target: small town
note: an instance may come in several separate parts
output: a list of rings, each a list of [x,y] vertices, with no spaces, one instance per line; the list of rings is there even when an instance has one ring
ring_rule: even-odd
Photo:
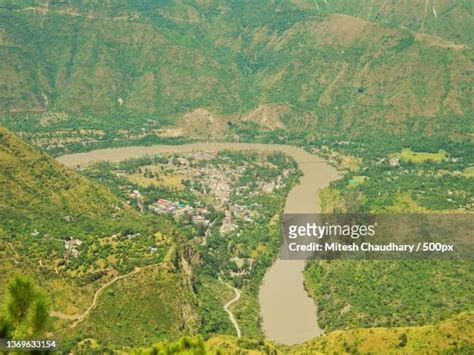
[[[194,225],[210,228],[214,221],[210,219],[209,206],[224,215],[218,230],[221,236],[227,235],[237,230],[240,223],[254,223],[258,217],[261,204],[255,202],[249,203],[252,198],[264,194],[270,194],[277,190],[282,189],[285,185],[284,178],[288,177],[291,169],[286,169],[274,179],[262,176],[245,182],[241,181],[247,170],[251,165],[244,161],[240,164],[235,164],[230,157],[220,156],[214,151],[200,151],[179,155],[168,156],[165,163],[154,166],[140,167],[132,173],[122,169],[114,171],[118,177],[124,177],[132,181],[138,181],[137,174],[142,174],[145,180],[141,184],[147,187],[151,185],[168,187],[165,181],[171,181],[174,177],[179,177],[177,197],[182,189],[189,192],[195,197],[193,201],[183,201],[178,198],[173,198],[161,196],[145,205],[143,196],[144,192],[138,188],[131,185],[122,186],[131,201],[135,201],[138,207],[142,212],[147,209],[157,214],[172,216],[176,221],[180,220],[186,215]],[[272,168],[271,164],[264,162],[263,167]]]

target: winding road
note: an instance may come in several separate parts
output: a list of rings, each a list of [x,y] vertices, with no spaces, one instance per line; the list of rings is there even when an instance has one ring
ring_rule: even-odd
[[[236,288],[228,284],[221,280],[220,281],[229,288],[233,290],[236,296],[224,305],[224,309],[227,313],[229,317],[229,318],[233,325],[239,338],[241,337],[241,331],[237,321],[236,320],[234,315],[230,309],[229,308],[230,306],[239,300],[241,296],[241,292]]]
[[[90,306],[81,314],[68,315],[58,311],[54,311],[50,312],[50,315],[61,319],[63,319],[75,321],[69,325],[69,329],[75,327],[87,318],[91,311],[96,307],[100,294],[108,287],[117,281],[126,278],[146,269],[158,266],[158,264],[152,264],[143,267],[139,267],[135,269],[131,272],[123,275],[117,276],[100,287],[94,294],[93,300]]]
[[[146,269],[154,267],[159,266],[158,264],[153,264],[142,267],[138,267],[131,272],[123,275],[117,276],[100,287],[94,294],[93,300],[90,306],[81,314],[75,314],[71,315],[63,313],[59,311],[51,311],[49,315],[62,319],[69,320],[74,322],[69,325],[69,328],[73,328],[86,319],[90,313],[97,305],[100,294],[108,287],[117,281],[131,276],[137,273]],[[224,305],[224,309],[228,315],[237,333],[237,337],[241,338],[241,331],[237,321],[234,315],[230,309],[229,310],[230,306],[239,300],[241,296],[241,292],[236,288],[230,285],[219,279],[221,283],[234,291],[235,297],[228,302]]]

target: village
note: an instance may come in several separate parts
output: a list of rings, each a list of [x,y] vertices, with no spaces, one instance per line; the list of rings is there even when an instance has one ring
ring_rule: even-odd
[[[248,157],[210,151],[201,151],[184,154],[161,156],[159,160],[146,165],[114,170],[116,176],[127,183],[119,187],[127,198],[130,204],[135,206],[143,213],[149,212],[172,217],[178,224],[192,225],[201,233],[194,236],[195,242],[205,246],[210,233],[219,235],[226,244],[239,237],[241,229],[256,226],[262,221],[262,213],[265,213],[265,206],[261,199],[279,192],[287,186],[291,168],[287,167],[282,170],[268,162],[266,157],[259,156],[252,159]],[[238,256],[238,252],[232,257],[230,274],[235,277],[244,276],[252,269],[254,258]]]
[[[197,198],[192,203],[170,198],[160,197],[145,206],[141,190],[128,186],[128,197],[136,202],[140,210],[147,209],[157,214],[170,215],[176,220],[181,220],[184,216],[189,217],[194,225],[207,228],[212,225],[209,210],[205,205],[204,201],[218,211],[223,212],[224,217],[218,231],[222,236],[237,230],[239,223],[254,223],[259,214],[258,210],[263,206],[257,203],[245,203],[247,198],[261,194],[270,194],[284,186],[281,174],[272,180],[261,177],[250,183],[242,183],[241,178],[249,166],[249,163],[234,165],[229,157],[218,157],[217,152],[207,151],[202,151],[175,156],[171,156],[165,164],[160,164],[161,174],[156,173],[153,177],[158,184],[163,175],[181,176],[183,188],[187,190]],[[128,176],[125,172],[121,170],[115,173],[119,176]],[[282,176],[287,176],[290,170],[285,170]],[[143,174],[147,174],[148,168]]]

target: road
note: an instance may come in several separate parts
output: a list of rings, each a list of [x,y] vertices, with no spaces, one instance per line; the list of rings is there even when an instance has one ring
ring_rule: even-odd
[[[117,276],[97,289],[94,295],[91,305],[81,314],[68,315],[58,311],[54,311],[50,312],[50,315],[61,319],[71,320],[75,322],[70,324],[69,328],[75,327],[80,323],[86,318],[87,318],[90,312],[96,307],[99,297],[103,290],[104,290],[111,285],[117,281],[126,278],[146,269],[155,267],[159,264],[148,265],[143,267],[139,267],[135,269],[131,272],[123,275]]]
[[[234,315],[230,309],[229,309],[231,305],[238,301],[240,299],[241,295],[240,291],[236,288],[228,284],[221,280],[220,281],[229,288],[233,290],[236,296],[224,305],[224,309],[227,313],[229,317],[229,318],[233,325],[239,338],[241,337],[241,331],[237,321]]]

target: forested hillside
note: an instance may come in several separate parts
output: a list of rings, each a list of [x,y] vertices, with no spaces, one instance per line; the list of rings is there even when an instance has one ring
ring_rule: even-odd
[[[285,136],[292,131],[300,132],[300,138],[362,136],[380,128],[402,136],[414,131],[428,136],[440,134],[459,141],[471,129],[468,119],[473,112],[471,79],[473,68],[472,38],[469,29],[472,24],[472,3],[468,1],[412,1],[409,5],[375,1],[293,1],[225,2],[224,1],[122,1],[111,3],[99,1],[3,1],[0,8],[1,29],[0,48],[2,59],[0,70],[3,80],[0,101],[4,124],[18,131],[30,132],[27,136],[37,144],[52,149],[64,146],[115,144],[126,139],[149,141],[171,133],[164,130],[189,112],[186,122],[196,120],[205,125],[224,123],[223,136],[246,138],[248,124],[245,115],[268,105],[279,105],[266,115],[278,124],[269,128],[287,128],[278,135]],[[196,109],[210,110],[211,118],[201,119]],[[237,124],[229,131],[225,122]],[[254,119],[264,129],[266,124]],[[311,129],[307,135],[300,128]]]
[[[250,339],[238,339],[227,336],[216,336],[206,341],[198,337],[184,337],[178,341],[157,343],[149,347],[134,349],[133,354],[147,355],[162,352],[169,352],[181,354],[282,354],[313,354],[338,353],[342,354],[363,353],[388,353],[392,354],[423,353],[468,353],[471,349],[468,338],[472,335],[472,314],[465,313],[436,325],[429,325],[421,327],[377,328],[360,329],[351,331],[336,331],[307,342],[303,344],[290,347],[277,345],[270,342],[257,341]]]
[[[144,216],[103,185],[93,181],[66,167],[17,138],[12,132],[2,128],[0,132],[0,221],[0,282],[0,304],[3,304],[7,283],[16,274],[27,274],[44,289],[56,320],[47,331],[59,331],[64,325],[63,321],[78,319],[87,308],[98,289],[121,275],[140,272],[152,266],[156,271],[153,275],[160,275],[159,282],[147,290],[143,285],[143,276],[131,277],[127,284],[132,291],[141,288],[141,297],[153,299],[154,308],[166,322],[162,323],[162,335],[181,336],[184,322],[190,322],[196,316],[192,306],[192,292],[189,285],[185,283],[180,264],[185,243],[177,243],[174,238],[178,235],[171,221],[152,215]],[[93,329],[103,316],[92,313],[95,321],[88,322],[85,329]],[[0,328],[3,329],[4,308],[0,308]],[[180,312],[182,307],[190,309],[185,320]],[[154,298],[156,288],[162,289],[160,299]],[[133,299],[127,295],[123,297],[122,303]],[[135,302],[137,314],[143,311]],[[169,308],[170,302],[176,304],[175,310]],[[179,289],[180,298],[172,294]],[[187,329],[196,328],[190,324]]]
[[[138,215],[104,187],[93,182],[65,167],[39,151],[21,141],[6,129],[0,128],[0,182],[2,187],[0,191],[1,221],[0,233],[41,234],[47,233],[56,236],[68,233],[92,233],[105,234],[113,229],[112,225],[126,218],[137,219]]]

